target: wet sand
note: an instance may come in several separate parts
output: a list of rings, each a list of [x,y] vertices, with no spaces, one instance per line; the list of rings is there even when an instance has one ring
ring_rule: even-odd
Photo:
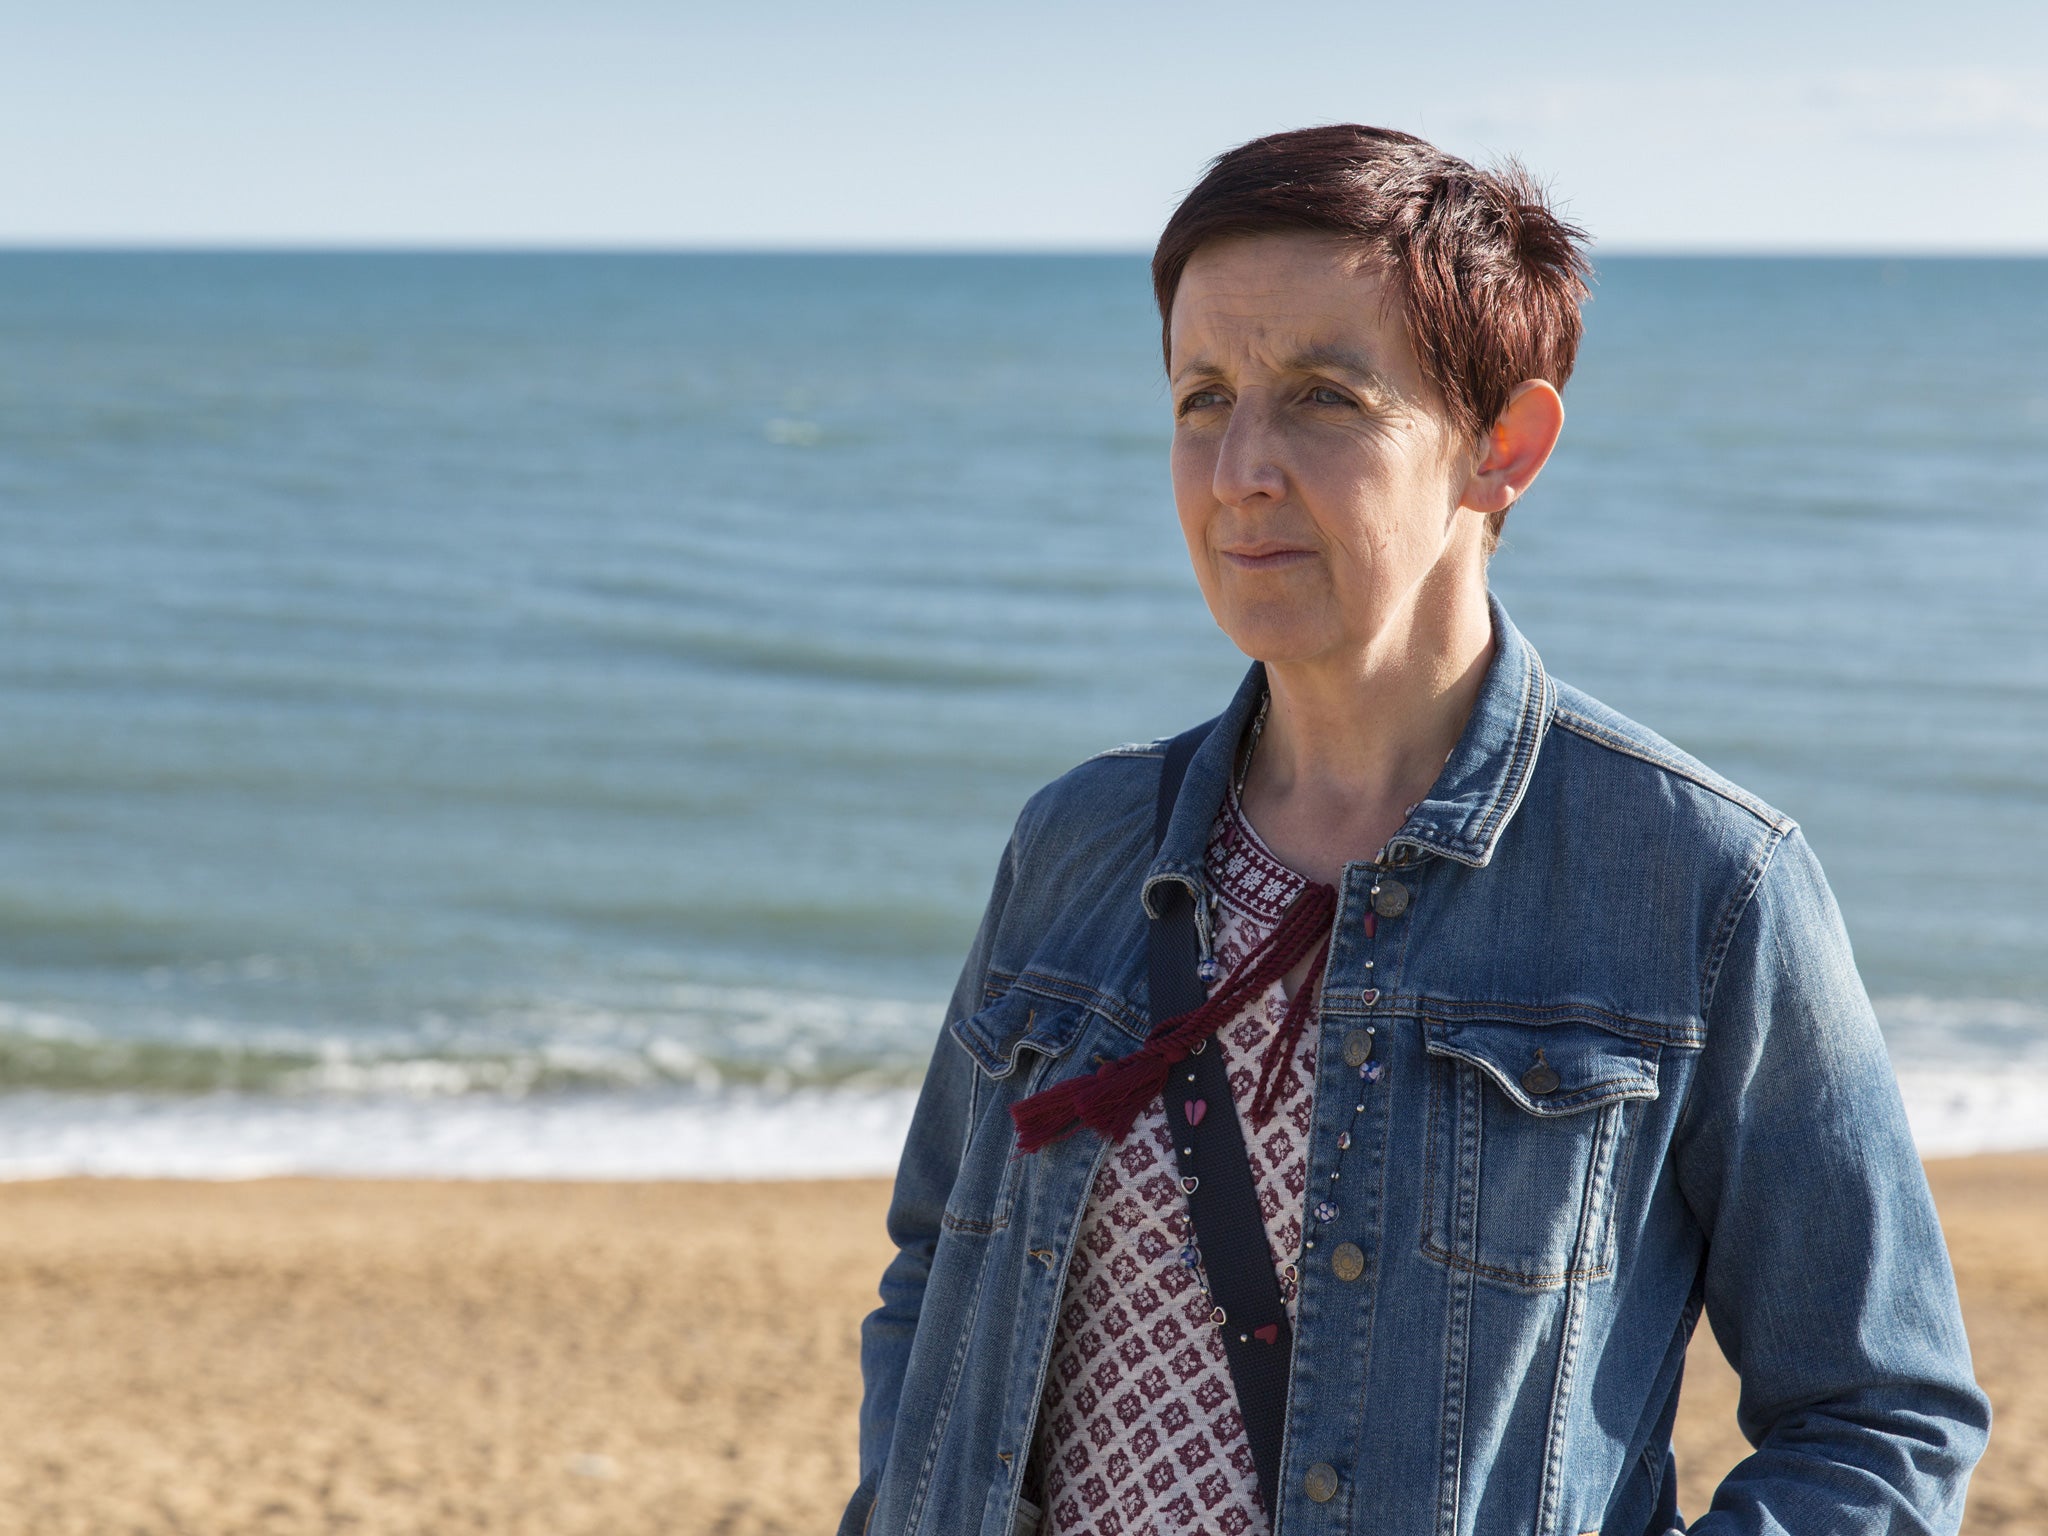
[[[831,1532],[854,1481],[859,1325],[886,1257],[886,1182],[594,1185],[281,1180],[234,1184],[67,1181],[0,1186],[0,1536],[88,1533],[530,1533],[534,1536]],[[1929,1168],[1957,1267],[1978,1369],[1999,1414],[1992,1448],[1974,1483],[1967,1532],[2048,1531],[2048,1154],[1939,1161]],[[1702,1512],[1714,1480],[1746,1450],[1733,1426],[1734,1381],[1703,1330],[1694,1350],[1679,1445],[1685,1510]]]

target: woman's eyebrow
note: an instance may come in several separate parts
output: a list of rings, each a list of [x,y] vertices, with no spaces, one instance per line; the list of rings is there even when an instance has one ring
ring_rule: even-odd
[[[1402,394],[1399,386],[1382,372],[1368,355],[1337,346],[1318,345],[1288,355],[1281,364],[1283,371],[1298,374],[1325,374],[1346,376],[1371,389],[1395,396]],[[1188,363],[1172,376],[1171,385],[1177,389],[1225,379],[1226,374],[1221,364],[1198,357]]]
[[[1341,373],[1391,388],[1391,384],[1368,356],[1339,347],[1329,346],[1315,346],[1296,353],[1287,360],[1291,371]]]
[[[1203,359],[1197,359],[1190,362],[1172,376],[1172,382],[1175,387],[1180,387],[1192,382],[1200,381],[1209,382],[1223,378],[1223,370],[1216,363]]]

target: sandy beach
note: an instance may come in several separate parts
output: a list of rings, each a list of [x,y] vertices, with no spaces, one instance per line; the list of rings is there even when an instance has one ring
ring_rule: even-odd
[[[137,1533],[679,1533],[734,1536],[830,1532],[854,1480],[858,1326],[886,1256],[886,1182],[601,1185],[273,1180],[238,1184],[66,1181],[0,1186],[0,1534]],[[1979,1371],[1999,1414],[1992,1448],[1974,1483],[1967,1532],[2043,1532],[2048,1519],[2048,1154],[1932,1162],[1929,1169],[1957,1266]],[[1687,1513],[1703,1511],[1712,1482],[1745,1449],[1733,1426],[1734,1381],[1703,1330],[1695,1348],[1679,1448]]]

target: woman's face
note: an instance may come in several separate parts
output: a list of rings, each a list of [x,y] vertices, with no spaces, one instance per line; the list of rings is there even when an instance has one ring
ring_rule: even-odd
[[[1230,239],[1201,247],[1186,267],[1171,310],[1168,371],[1175,418],[1172,475],[1178,513],[1199,584],[1218,624],[1247,655],[1268,662],[1358,661],[1407,629],[1404,616],[1471,581],[1483,585],[1483,515],[1459,504],[1475,462],[1413,355],[1395,288],[1334,239],[1292,232]]]

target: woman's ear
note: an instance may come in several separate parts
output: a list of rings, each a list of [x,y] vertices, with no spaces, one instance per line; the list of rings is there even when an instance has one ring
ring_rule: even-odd
[[[1561,398],[1554,385],[1536,378],[1514,386],[1508,404],[1482,440],[1483,454],[1465,485],[1459,504],[1487,515],[1506,511],[1527,489],[1544,466],[1561,433],[1564,416]]]

